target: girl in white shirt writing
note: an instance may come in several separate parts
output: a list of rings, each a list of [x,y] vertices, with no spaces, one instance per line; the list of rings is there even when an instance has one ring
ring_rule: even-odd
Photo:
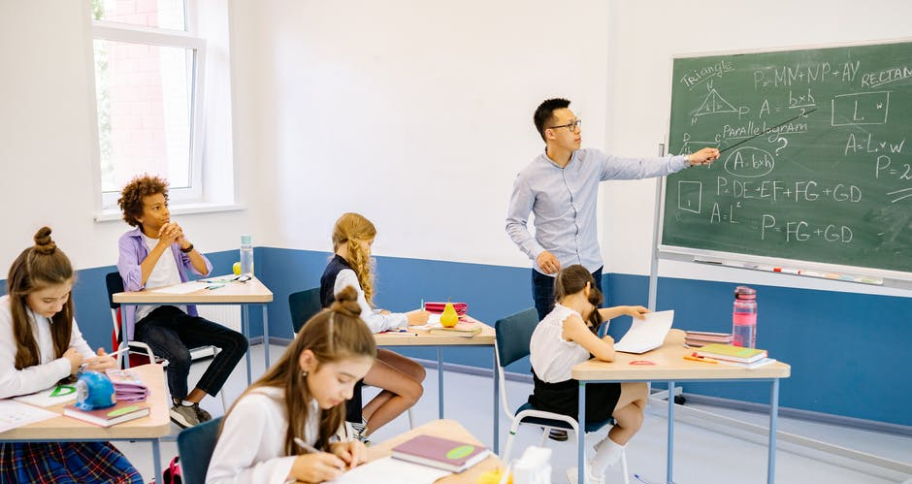
[[[591,273],[581,265],[572,265],[558,272],[555,281],[555,307],[536,327],[530,342],[530,359],[533,371],[534,391],[528,400],[535,408],[578,418],[578,382],[571,378],[571,368],[593,356],[602,361],[614,361],[614,340],[608,335],[598,338],[597,330],[602,321],[626,314],[641,320],[648,310],[641,306],[620,306],[598,309],[604,297],[595,286]],[[595,445],[596,454],[587,467],[586,478],[588,484],[603,483],[605,469],[619,460],[626,444],[640,428],[647,399],[647,387],[645,383],[624,383],[588,384],[586,395],[586,416],[589,423],[605,421],[612,417],[617,421],[605,439]],[[567,475],[571,482],[576,483],[578,471],[575,467],[568,469]]]
[[[359,317],[361,311],[354,288],[349,287],[338,294],[334,303],[305,323],[302,329],[280,359],[268,372],[245,391],[225,416],[218,442],[214,450],[207,475],[207,484],[249,483],[276,484],[297,481],[315,483],[336,478],[343,472],[366,461],[366,446],[356,439],[352,430],[344,421],[344,401],[351,398],[354,385],[368,372],[376,356],[376,347],[373,335]]]

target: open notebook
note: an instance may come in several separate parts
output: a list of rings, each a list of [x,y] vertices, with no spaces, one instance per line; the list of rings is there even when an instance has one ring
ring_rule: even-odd
[[[621,340],[615,343],[614,347],[616,351],[628,353],[640,354],[651,350],[661,346],[668,332],[672,326],[674,314],[672,310],[649,313],[646,314],[644,320],[634,319],[631,327],[626,333]]]

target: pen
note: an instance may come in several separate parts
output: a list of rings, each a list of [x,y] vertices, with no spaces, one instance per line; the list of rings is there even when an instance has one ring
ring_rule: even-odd
[[[298,437],[296,437],[292,440],[300,447],[306,451],[310,453],[321,453],[316,448],[308,444],[302,439]]]
[[[118,350],[111,353],[106,353],[105,357],[106,356],[110,356],[113,357],[119,354],[129,350],[129,346],[125,346],[123,347]],[[88,366],[88,363],[83,362],[80,366],[80,368],[84,368]]]
[[[686,360],[701,362],[712,364],[718,364],[718,361],[711,359],[708,358],[695,356],[686,355],[682,357]]]
[[[206,287],[207,290],[212,290],[220,288],[225,286],[227,284],[214,284]]]
[[[425,309],[425,302],[423,298],[422,298],[420,302],[420,309],[423,310]]]

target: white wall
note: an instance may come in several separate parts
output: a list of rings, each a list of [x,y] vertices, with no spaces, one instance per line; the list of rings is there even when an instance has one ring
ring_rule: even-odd
[[[679,54],[771,49],[796,46],[814,46],[843,43],[859,43],[911,36],[908,19],[912,17],[912,2],[897,0],[876,0],[865,2],[823,0],[748,2],[717,0],[678,2],[656,0],[636,1],[614,0],[611,4],[611,30],[609,115],[608,126],[612,150],[620,154],[656,153],[658,143],[665,141],[669,124],[672,57]],[[608,182],[603,190],[602,200],[608,216],[602,219],[603,247],[610,272],[648,275],[655,203],[655,180],[629,182]],[[883,294],[910,295],[906,292],[790,276],[757,273],[741,270],[709,268],[701,266],[663,261],[660,265],[660,273],[668,276]]]
[[[41,225],[51,226],[59,246],[66,251],[78,269],[116,264],[118,236],[129,227],[120,221],[98,223],[93,220],[95,205],[95,175],[93,150],[94,96],[92,81],[91,35],[88,29],[86,1],[37,0],[33,1],[2,0],[0,4],[0,126],[0,205],[3,209],[0,243],[0,279],[6,279],[6,269],[21,250],[31,245],[31,237]],[[251,210],[239,212],[180,216],[180,220],[194,244],[209,252],[238,247],[240,232],[256,230],[249,225]],[[253,186],[253,180],[247,179],[239,183],[240,202],[249,201],[246,187]],[[241,165],[240,174],[249,175],[253,170]]]
[[[530,264],[504,233],[504,221],[514,175],[544,148],[530,120],[535,107],[546,97],[570,97],[584,120],[587,143],[604,145],[607,66],[607,3],[597,0],[563,3],[546,0],[427,2],[417,0],[313,2],[282,0],[256,3],[237,0],[232,5],[236,104],[244,106],[235,113],[257,137],[249,155],[256,158],[262,178],[257,196],[269,207],[267,245],[330,251],[329,235],[334,221],[345,211],[359,211],[374,221],[380,233],[373,252],[382,255],[525,266]]]

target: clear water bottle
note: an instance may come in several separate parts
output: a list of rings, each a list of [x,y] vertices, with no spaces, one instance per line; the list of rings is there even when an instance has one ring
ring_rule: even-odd
[[[244,235],[241,237],[240,256],[240,276],[253,276],[253,270],[254,254],[252,244],[252,237],[248,235]]]
[[[736,346],[756,348],[757,322],[757,309],[756,292],[754,289],[744,286],[738,286],[735,290],[735,297],[733,309],[733,317],[732,344]]]

